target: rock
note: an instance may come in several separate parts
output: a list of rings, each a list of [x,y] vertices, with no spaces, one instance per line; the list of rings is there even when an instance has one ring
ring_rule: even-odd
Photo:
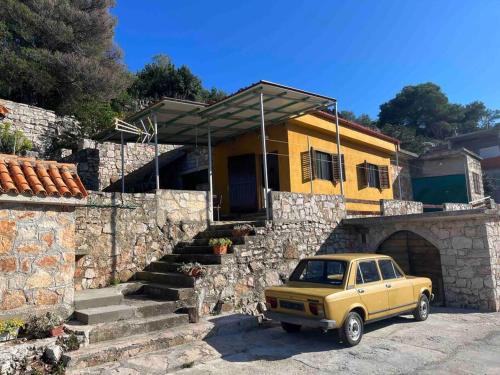
[[[60,360],[62,356],[63,352],[63,349],[58,345],[53,344],[47,347],[44,352],[44,358],[48,363],[53,364],[57,364]]]

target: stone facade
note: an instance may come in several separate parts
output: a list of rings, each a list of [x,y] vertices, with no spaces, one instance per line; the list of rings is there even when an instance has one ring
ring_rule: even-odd
[[[477,209],[476,210],[449,212],[438,212],[402,217],[387,217],[345,220],[345,224],[357,226],[360,234],[364,235],[363,251],[375,252],[383,241],[399,231],[409,231],[419,235],[428,241],[439,250],[441,260],[445,302],[447,306],[477,308],[485,310],[500,311],[500,280],[498,270],[500,260],[498,256],[500,227],[500,212],[492,209]]]
[[[420,202],[411,201],[393,200],[380,200],[381,210],[381,214],[384,216],[404,215],[415,214],[419,214],[423,212],[423,204]]]
[[[198,307],[203,314],[209,313],[217,303],[223,302],[227,308],[252,313],[257,313],[259,302],[263,301],[264,289],[269,286],[281,284],[288,277],[301,258],[321,253],[328,253],[352,251],[356,248],[356,235],[351,228],[338,226],[342,219],[346,217],[345,205],[342,196],[301,194],[284,192],[271,192],[273,222],[269,222],[263,227],[256,228],[256,236],[245,237],[245,245],[233,245],[233,252],[222,266],[208,268],[207,276],[198,280],[195,287],[198,298]]]
[[[484,198],[484,193],[482,177],[482,171],[481,164],[480,160],[467,154],[466,159],[468,175],[468,183],[470,191],[470,195],[471,201],[473,201]],[[479,184],[477,191],[474,185],[474,174],[479,176],[478,182]]]
[[[471,205],[467,203],[444,203],[443,206],[443,211],[456,211],[472,209],[473,208],[472,205]]]
[[[190,191],[160,190],[155,194],[126,194],[93,192],[89,197],[89,207],[81,207],[76,209],[76,247],[77,257],[75,277],[75,289],[99,288],[108,285],[114,280],[127,281],[138,271],[142,271],[150,262],[160,259],[164,255],[172,253],[173,248],[179,241],[188,240],[207,227],[207,192]]]
[[[0,120],[0,123],[12,122],[14,130],[21,130],[24,134],[33,144],[35,153],[44,156],[50,147],[54,138],[65,130],[70,127],[78,126],[77,122],[73,119],[68,117],[61,117],[56,115],[53,111],[47,110],[37,107],[11,101],[0,99],[0,104],[6,107],[9,111],[4,120]]]
[[[70,154],[66,153],[61,160],[65,162],[73,163],[77,163],[79,175],[87,189],[92,190],[101,191],[120,179],[122,174],[121,167],[121,145],[108,142],[101,143],[86,139],[81,142],[78,150]],[[155,151],[153,145],[138,143],[127,143],[124,148],[125,152],[125,175],[129,174],[141,168],[154,160]],[[172,150],[180,146],[168,145],[159,145],[159,155]]]
[[[2,203],[0,207],[0,317],[11,314],[23,315],[37,309],[63,309],[67,311],[72,308],[74,290],[73,285],[74,265],[75,227],[74,208],[60,206],[38,205],[31,205],[15,203]]]

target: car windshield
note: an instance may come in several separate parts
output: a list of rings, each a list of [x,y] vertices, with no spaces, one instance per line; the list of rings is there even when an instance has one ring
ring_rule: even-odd
[[[346,271],[346,262],[335,260],[302,260],[295,269],[290,277],[290,281],[303,282],[319,283],[333,285],[342,285],[343,283]]]

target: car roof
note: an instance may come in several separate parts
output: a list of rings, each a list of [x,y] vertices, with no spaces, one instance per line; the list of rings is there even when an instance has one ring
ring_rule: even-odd
[[[367,253],[337,253],[335,254],[329,254],[306,257],[305,259],[311,260],[315,259],[320,260],[337,260],[348,261],[368,259],[372,259],[389,258],[389,256],[381,254]]]

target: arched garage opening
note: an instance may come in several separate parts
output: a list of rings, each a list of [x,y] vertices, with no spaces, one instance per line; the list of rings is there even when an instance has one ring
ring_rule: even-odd
[[[434,303],[440,305],[445,303],[443,284],[441,261],[439,250],[424,238],[410,231],[398,231],[391,235],[381,243],[377,251],[379,253],[391,256],[398,263],[405,273],[411,275],[428,277],[432,280],[433,286],[433,292],[435,295]]]

